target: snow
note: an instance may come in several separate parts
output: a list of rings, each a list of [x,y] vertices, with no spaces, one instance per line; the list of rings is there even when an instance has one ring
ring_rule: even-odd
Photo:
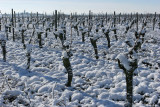
[[[68,55],[66,51],[64,50],[62,53],[62,58],[68,58]]]
[[[78,100],[80,102],[83,98],[83,97],[82,93],[75,93],[72,95],[72,99],[70,100],[74,101]]]
[[[48,84],[48,85],[41,86],[38,90],[38,93],[47,93],[45,92],[50,93],[53,91],[55,91],[51,89],[55,87],[53,83],[53,86],[52,84]]]
[[[97,71],[90,71],[86,73],[85,77],[89,79],[93,78],[95,76],[96,72]]]
[[[97,97],[100,99],[105,99],[109,97],[109,93],[105,92],[103,92]]]
[[[36,29],[36,32],[39,33],[43,33],[44,31],[43,32],[42,28]]]
[[[109,96],[110,101],[111,100],[118,101],[125,101],[126,97],[126,94],[125,96],[126,93],[121,93],[121,94],[117,92],[115,93],[111,93]]]
[[[0,14],[0,18],[2,18],[2,14]]]
[[[151,72],[150,71],[142,70],[141,71],[139,74],[141,77],[149,77],[147,76],[149,75],[153,75],[149,73]],[[150,79],[152,77],[150,76],[149,76]]]
[[[6,38],[4,32],[0,32],[0,40],[6,40]]]
[[[95,32],[91,32],[90,34],[90,38],[94,40],[98,40],[100,37],[99,33]]]
[[[62,94],[61,98],[64,98],[69,101],[71,98],[73,94],[73,92],[69,90],[65,90]]]
[[[160,93],[160,86],[158,87],[157,88],[157,92]]]
[[[33,83],[31,82],[41,81],[41,79],[40,78],[36,76],[32,76],[27,82],[29,84]]]
[[[35,67],[37,68],[33,68],[32,71],[37,72],[35,71],[42,72],[49,72],[50,70],[50,69],[43,67]]]
[[[29,43],[26,47],[27,48],[27,52],[31,52],[32,51],[32,47]]]
[[[112,82],[109,80],[104,80],[97,82],[94,84],[100,88],[107,86],[105,85],[110,85]]]
[[[147,86],[149,85],[145,82],[141,82],[139,85],[134,88],[134,92],[139,94],[150,93],[152,92],[152,89]]]
[[[65,46],[69,46],[69,42],[67,41],[65,41],[64,44]]]
[[[72,45],[70,41],[70,23],[66,17],[66,24],[62,25],[60,20],[60,26],[55,33],[62,33],[62,26],[66,27],[66,40],[64,41],[64,45],[71,45],[71,48],[73,55],[70,60],[73,72],[72,87],[66,87],[65,84],[67,81],[68,75],[64,67],[62,58],[68,58],[67,52],[63,48],[59,39],[55,39],[54,33],[54,27],[47,31],[47,38],[43,32],[42,34],[43,48],[39,49],[37,39],[37,33],[33,36],[31,44],[28,45],[33,29],[26,29],[25,38],[26,49],[23,48],[23,44],[21,42],[21,36],[17,34],[15,43],[12,40],[12,33],[9,33],[9,40],[6,40],[6,47],[7,53],[6,62],[3,62],[2,50],[0,47],[0,107],[14,107],[14,104],[20,107],[25,107],[24,102],[28,103],[33,107],[75,107],[79,106],[84,107],[123,107],[126,100],[126,79],[123,70],[118,67],[117,58],[121,62],[128,71],[130,68],[129,61],[125,55],[134,45],[136,41],[134,36],[135,30],[135,26],[128,30],[128,32],[124,35],[125,23],[119,24],[116,25],[118,41],[115,40],[114,33],[110,30],[111,23],[106,24],[104,23],[104,28],[98,27],[99,31],[95,32],[96,25],[100,23],[93,20],[93,28],[90,32],[95,40],[98,39],[97,44],[99,59],[96,60],[93,48],[90,42],[90,38],[86,33],[85,39],[85,43],[81,43],[81,32],[78,37],[76,31],[72,30]],[[133,80],[133,107],[141,107],[160,106],[160,59],[159,61],[160,53],[159,49],[160,41],[160,31],[156,23],[155,31],[152,30],[152,23],[148,23],[146,28],[145,40],[136,57],[138,58],[138,68],[135,70]],[[50,21],[46,21],[44,28],[41,24],[36,28],[37,32],[41,32],[50,27],[49,25]],[[101,29],[105,29],[105,32],[108,32],[111,42],[111,47],[107,48],[107,41]],[[26,70],[27,59],[26,55],[27,51],[31,53],[30,69]],[[82,29],[84,32],[88,32],[88,26],[82,26],[82,24],[78,24],[78,30]],[[1,38],[5,38],[4,24],[0,33]],[[152,67],[147,66],[142,63],[144,61],[152,64]],[[10,102],[4,98],[10,98],[11,95],[15,100]],[[126,40],[132,45],[131,47],[126,44]],[[16,30],[19,34],[19,27],[16,27]],[[139,27],[140,29],[143,23],[139,23]],[[25,28],[26,28],[26,23],[24,24],[21,22]],[[73,26],[75,23],[73,20]],[[17,102],[23,102],[22,104]]]
[[[146,30],[144,29],[140,31],[142,32],[140,33],[145,34],[146,32]]]
[[[151,104],[155,104],[158,100],[158,99],[157,95],[153,95],[155,96],[151,96],[153,97],[151,98],[149,103]]]
[[[63,29],[58,29],[58,33],[60,34],[64,34]]]
[[[11,96],[9,95],[14,96],[20,96],[18,95],[22,94],[22,92],[18,90],[6,90],[4,93],[4,95]]]
[[[131,65],[130,67],[129,62],[126,55],[124,53],[120,53],[116,58],[117,59],[119,59],[121,64],[128,70],[130,70],[131,69]]]

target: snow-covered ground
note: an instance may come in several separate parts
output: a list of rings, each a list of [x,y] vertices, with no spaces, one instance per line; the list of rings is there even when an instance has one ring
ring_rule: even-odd
[[[111,46],[108,50],[107,40],[99,28],[98,35],[102,36],[97,42],[99,59],[95,58],[94,50],[90,42],[90,38],[86,34],[85,39],[85,43],[82,42],[82,36],[76,36],[77,32],[73,28],[72,43],[71,47],[73,55],[70,59],[71,64],[73,73],[72,87],[66,87],[65,84],[67,81],[67,77],[66,70],[63,65],[62,56],[62,47],[59,38],[56,40],[52,32],[48,32],[48,36],[46,39],[43,33],[43,48],[39,48],[37,41],[32,41],[31,48],[32,48],[31,57],[31,65],[29,70],[26,70],[27,60],[26,53],[28,52],[24,49],[20,39],[16,38],[15,42],[12,41],[12,33],[9,34],[9,39],[6,44],[7,53],[6,62],[3,62],[3,57],[1,53],[0,58],[0,107],[21,107],[25,106],[32,107],[66,107],[121,107],[125,104],[126,96],[126,84],[125,75],[122,69],[119,68],[116,58],[119,54],[130,51],[130,49],[124,41],[129,39],[134,40],[134,32],[135,26],[129,30],[127,34],[124,34],[125,28],[123,24],[122,25],[118,24],[116,26],[118,30],[117,31],[118,41],[116,41],[113,32],[109,33],[111,40]],[[134,107],[143,107],[160,106],[160,30],[157,25],[154,31],[152,29],[152,23],[148,23],[146,29],[145,41],[143,44],[141,49],[138,53],[138,69],[136,69],[133,80],[133,103]],[[68,22],[67,27],[67,40],[65,40],[70,42],[70,27]],[[32,30],[27,30],[26,41],[26,45],[28,40],[31,35]],[[147,62],[153,65],[151,66],[147,66],[141,62]],[[108,25],[103,27],[108,28]],[[141,24],[138,25],[141,27]]]

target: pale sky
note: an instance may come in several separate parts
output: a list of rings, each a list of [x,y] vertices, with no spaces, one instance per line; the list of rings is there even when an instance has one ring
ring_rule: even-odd
[[[115,10],[118,14],[119,12],[124,13],[136,12],[143,13],[149,13],[147,12],[153,13],[155,12],[160,13],[160,0],[0,0],[0,9],[2,13],[11,13],[11,9],[13,8],[16,12],[22,12],[25,10],[28,12],[37,12],[42,13],[46,12],[49,14],[53,13],[54,9],[55,10],[61,11],[68,14],[72,12],[83,13],[88,13],[89,9],[90,10],[95,13],[106,13],[104,12],[113,13]]]

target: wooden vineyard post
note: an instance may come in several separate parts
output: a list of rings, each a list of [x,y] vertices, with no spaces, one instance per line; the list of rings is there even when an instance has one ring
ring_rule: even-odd
[[[131,12],[131,17],[130,21],[132,21],[132,14]]]
[[[14,30],[14,18],[13,20],[14,16],[13,9],[12,10],[12,31],[13,37],[13,41],[15,41]]]
[[[55,31],[57,31],[57,10],[55,10]]]
[[[121,18],[120,20],[121,14],[120,12],[119,17],[119,25],[121,20]]]
[[[5,12],[5,23],[7,23],[7,14]]]
[[[1,30],[1,24],[2,14],[0,10],[0,12],[0,32]]]
[[[139,19],[143,19],[143,14],[141,12],[141,18]]]
[[[116,28],[116,14],[114,10],[114,29],[113,29],[116,40],[117,41],[118,41],[116,29],[115,26]]]
[[[55,24],[54,22],[55,26],[55,31],[57,31],[57,10],[55,10]],[[56,40],[57,39],[57,35],[55,35]]]
[[[91,20],[91,10],[89,11],[88,24],[88,36],[90,36],[89,32],[91,31],[91,22],[90,24]]]
[[[76,11],[75,15],[76,23],[77,21],[77,13]]]
[[[91,16],[91,11],[89,11],[89,20],[88,21],[90,27],[91,23],[90,25]]]
[[[116,15],[115,17],[116,14],[114,10],[114,26],[115,28],[116,19]]]
[[[0,32],[1,30],[1,17],[0,19]]]
[[[22,21],[24,24],[24,13],[22,13]]]
[[[139,38],[138,31],[138,11],[136,14],[136,27],[135,36],[137,40]]]
[[[36,32],[38,33],[37,36],[38,36],[39,48],[42,48],[42,33],[44,32]]]
[[[107,11],[105,16],[106,18],[106,25],[108,21],[107,15]]]
[[[54,27],[55,21],[55,14],[53,10],[52,21],[52,29]],[[45,15],[46,17],[46,12]]]
[[[22,42],[24,49],[26,48],[25,44],[24,33],[26,31],[23,27],[21,32],[22,34]]]
[[[72,43],[72,12],[70,16],[71,22],[71,45]],[[71,47],[71,46],[70,45],[70,47]]]
[[[32,13],[31,11],[30,17],[31,23],[32,21]]]
[[[39,19],[38,18],[39,14],[38,16],[38,11],[37,13],[37,17],[36,15],[37,23]]]
[[[136,14],[136,27],[138,33],[138,11]]]
[[[153,19],[153,31],[155,29],[156,17],[156,11]]]
[[[160,13],[159,15],[159,20],[158,25],[160,30]]]
[[[20,18],[19,13],[18,11],[18,17],[17,15],[18,21],[19,22],[20,22]]]
[[[42,14],[42,19],[46,18],[45,17],[45,13]]]
[[[60,12],[58,12],[57,19],[58,25],[59,27],[60,19]]]
[[[14,27],[16,27],[16,14],[14,10]]]
[[[29,15],[27,13],[27,22],[29,22]]]

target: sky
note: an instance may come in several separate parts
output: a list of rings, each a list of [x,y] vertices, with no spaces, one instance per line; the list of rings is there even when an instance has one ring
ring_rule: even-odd
[[[155,12],[160,13],[160,0],[0,0],[0,9],[2,13],[11,13],[11,9],[13,8],[15,12],[22,12],[25,10],[28,12],[36,12],[43,13],[52,14],[54,10],[56,10],[69,14],[74,12],[81,13],[88,13],[90,9],[93,13],[113,13],[115,10],[117,14],[118,13],[132,13],[136,12],[143,13],[153,13]]]

